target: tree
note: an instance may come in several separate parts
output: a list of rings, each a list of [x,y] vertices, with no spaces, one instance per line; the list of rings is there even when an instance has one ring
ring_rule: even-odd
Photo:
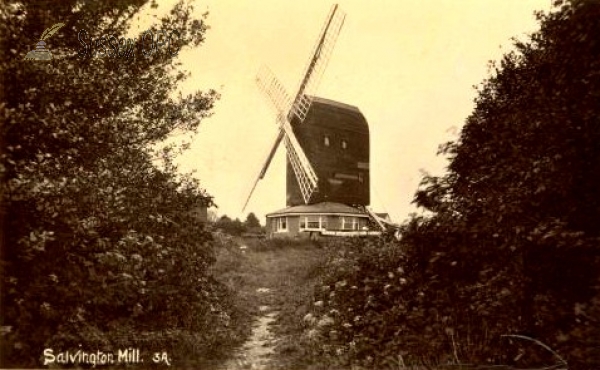
[[[193,177],[179,175],[171,160],[181,147],[174,145],[158,147],[173,132],[195,133],[201,121],[210,114],[218,94],[212,91],[174,97],[174,87],[187,76],[180,69],[173,49],[164,48],[164,31],[175,31],[179,49],[202,44],[207,27],[203,19],[193,19],[190,7],[181,2],[149,29],[156,41],[154,54],[146,55],[149,44],[116,44],[109,41],[124,37],[132,19],[148,4],[140,0],[95,2],[64,1],[59,3],[27,0],[0,4],[0,38],[4,41],[0,61],[4,93],[0,99],[0,148],[4,149],[0,156],[1,203],[3,230],[1,250],[3,287],[1,300],[3,333],[1,366],[40,367],[39,357],[44,348],[110,350],[143,345],[146,349],[173,348],[173,355],[184,359],[186,345],[200,356],[216,343],[224,340],[226,321],[222,287],[210,278],[207,267],[214,259],[211,234],[198,227],[187,211],[201,203],[210,206],[213,201]],[[47,43],[55,59],[45,62],[21,60],[33,48],[44,30],[59,21],[65,24]],[[89,51],[84,54],[78,36],[85,29]]]
[[[590,337],[590,327],[600,328],[600,323],[588,313],[597,310],[600,263],[598,244],[600,233],[597,225],[600,214],[600,177],[594,175],[600,168],[600,46],[596,40],[600,30],[600,4],[595,1],[557,1],[555,11],[539,15],[541,27],[528,42],[515,42],[516,51],[505,55],[499,65],[493,64],[493,75],[480,87],[475,109],[468,119],[457,142],[445,144],[441,151],[450,157],[449,172],[444,177],[426,177],[415,197],[416,203],[434,212],[434,216],[421,223],[423,229],[408,235],[414,245],[422,245],[419,251],[423,269],[451,284],[489,286],[491,297],[470,295],[463,304],[477,309],[468,316],[490,324],[490,319],[496,319],[496,332],[511,330],[541,339],[568,356],[573,368],[592,366],[590,353],[597,345]],[[438,250],[445,254],[433,265],[427,262]],[[593,337],[600,338],[600,332],[596,328]],[[503,325],[497,325],[503,316]]]
[[[226,215],[222,215],[219,219],[215,224],[216,228],[220,229],[224,232],[231,235],[238,236],[242,234],[245,230],[245,228],[241,221],[237,217],[234,221]]]
[[[244,226],[248,229],[256,228],[260,228],[261,226],[259,219],[258,219],[254,213],[250,212],[244,222]]]
[[[220,216],[216,222],[217,229],[218,228],[223,228],[223,226],[228,225],[232,222],[231,218],[226,215],[222,215],[221,218]]]

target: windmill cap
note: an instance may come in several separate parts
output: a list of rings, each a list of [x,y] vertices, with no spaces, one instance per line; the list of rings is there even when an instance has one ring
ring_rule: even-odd
[[[313,102],[315,102],[336,107],[343,109],[348,110],[360,111],[359,108],[353,105],[348,104],[337,101],[316,96],[312,96],[313,100]]]

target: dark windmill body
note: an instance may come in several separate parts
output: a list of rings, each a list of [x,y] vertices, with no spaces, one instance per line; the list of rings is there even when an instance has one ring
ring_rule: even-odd
[[[323,28],[296,94],[292,98],[273,74],[266,67],[260,71],[257,80],[259,86],[268,96],[275,107],[280,128],[279,134],[248,197],[247,204],[258,181],[263,178],[280,143],[284,143],[287,154],[286,195],[286,208],[267,214],[267,232],[269,236],[310,236],[329,235],[334,236],[377,235],[385,228],[383,220],[369,210],[370,196],[369,161],[369,129],[366,119],[356,106],[316,97],[314,92],[322,75],[346,16],[335,5]]]
[[[293,124],[292,127],[298,141],[303,148],[319,179],[317,189],[312,195],[308,203],[333,202],[356,206],[366,206],[370,205],[369,168],[369,129],[366,119],[357,107],[321,98],[314,97],[311,107],[304,121],[300,124]],[[290,162],[288,159],[286,182],[286,206],[294,206],[305,204],[299,185]]]

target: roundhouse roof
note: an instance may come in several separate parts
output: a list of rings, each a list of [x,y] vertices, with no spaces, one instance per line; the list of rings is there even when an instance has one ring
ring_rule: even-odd
[[[328,214],[351,215],[368,217],[368,215],[361,210],[344,204],[332,202],[323,202],[321,203],[295,206],[289,207],[267,214],[266,217],[288,216],[293,215],[316,214]]]

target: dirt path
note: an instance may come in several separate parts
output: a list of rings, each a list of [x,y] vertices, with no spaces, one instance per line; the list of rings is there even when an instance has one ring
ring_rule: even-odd
[[[231,370],[254,369],[261,370],[270,368],[271,359],[275,349],[276,339],[275,334],[271,328],[276,319],[278,311],[268,311],[271,309],[267,306],[260,306],[261,313],[253,324],[251,336],[241,348],[233,354],[233,358],[226,362],[223,370]]]
[[[252,318],[247,325],[251,325],[251,332],[242,346],[235,350],[220,370],[267,369],[287,368],[289,361],[282,359],[276,348],[283,338],[280,326],[282,322],[289,324],[291,313],[296,311],[312,290],[311,278],[323,259],[322,253],[315,246],[284,246],[277,248],[266,248],[238,241],[238,248],[221,253],[217,261],[217,274],[221,280],[237,292],[239,300],[238,304],[251,313]]]

